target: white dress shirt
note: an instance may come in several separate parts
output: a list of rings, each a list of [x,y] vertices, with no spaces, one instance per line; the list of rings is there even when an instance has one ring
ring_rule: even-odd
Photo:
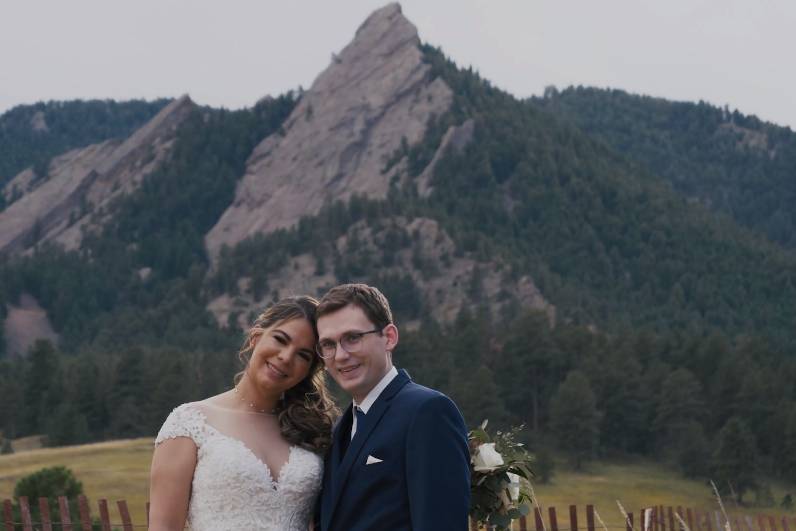
[[[357,404],[354,400],[352,406],[352,416],[353,418],[351,432],[351,438],[353,438],[357,428],[357,418],[355,412],[355,408],[359,408],[364,414],[367,414],[369,410],[383,391],[398,374],[397,370],[393,365],[390,369],[373,389],[366,395],[361,404]]]

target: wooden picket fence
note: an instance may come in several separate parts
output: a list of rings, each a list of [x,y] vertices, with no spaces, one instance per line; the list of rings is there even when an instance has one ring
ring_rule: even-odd
[[[656,506],[640,509],[637,521],[633,512],[628,512],[623,526],[607,526],[600,521],[593,504],[585,507],[586,527],[579,526],[577,505],[569,505],[569,521],[567,526],[565,514],[559,524],[559,517],[555,507],[550,507],[545,511],[535,506],[532,517],[522,517],[517,521],[513,522],[512,529],[522,531],[581,531],[608,531],[612,529],[619,531],[715,531],[726,531],[728,522],[731,531],[790,531],[789,517],[784,516],[779,518],[769,515],[759,514],[755,516],[732,512],[728,515],[729,523],[721,510],[698,510],[689,508]],[[470,531],[484,529],[473,522]],[[529,524],[528,519],[533,519],[533,529]],[[618,507],[610,510],[618,513]],[[796,519],[792,519],[795,531]],[[547,512],[547,521],[545,521],[544,512]],[[599,525],[595,525],[595,520],[599,520]]]
[[[3,501],[3,531],[14,531],[20,529],[24,531],[53,531],[57,528],[66,531],[76,531],[67,499],[63,496],[58,497],[58,504],[60,516],[56,525],[50,515],[48,498],[39,498],[38,503],[40,514],[40,521],[33,522],[28,497],[21,496],[18,500],[21,521],[14,521],[14,514],[12,501],[8,499]],[[125,531],[133,531],[135,527],[142,528],[148,527],[148,522],[144,525],[133,525],[127,503],[124,499],[116,502],[121,522],[112,524],[107,499],[98,499],[99,520],[98,527],[103,531],[110,531],[119,527]],[[85,531],[93,530],[95,523],[92,519],[88,501],[84,495],[80,495],[78,499],[79,519],[80,528]],[[147,502],[147,514],[150,506]]]
[[[550,507],[545,510],[535,507],[531,517],[523,517],[513,523],[512,530],[524,531],[726,531],[728,522],[731,531],[790,531],[791,520],[796,531],[796,518],[760,514],[754,515],[740,514],[734,511],[729,516],[729,523],[722,512],[717,510],[697,510],[689,508],[656,506],[645,508],[638,512],[639,518],[634,520],[634,513],[629,512],[623,526],[604,526],[592,505],[586,505],[585,510],[586,521],[584,526],[579,526],[577,505],[570,505],[568,510],[569,522],[566,522],[566,515],[562,515],[561,522],[555,507]],[[19,497],[18,504],[21,521],[15,521],[12,501],[8,499],[3,501],[2,531],[52,531],[56,530],[76,531],[76,524],[80,523],[80,528],[87,531],[98,527],[101,531],[145,529],[149,524],[133,524],[126,500],[116,501],[120,521],[111,522],[108,500],[98,499],[99,522],[93,522],[87,498],[81,494],[78,498],[79,519],[74,524],[67,499],[62,496],[58,498],[60,518],[55,523],[51,517],[48,498],[38,498],[40,521],[34,522],[28,497]],[[482,529],[472,521],[471,531]]]

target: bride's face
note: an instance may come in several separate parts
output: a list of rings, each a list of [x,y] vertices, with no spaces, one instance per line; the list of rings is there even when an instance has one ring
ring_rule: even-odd
[[[314,348],[315,338],[312,327],[306,319],[296,318],[274,324],[254,338],[255,344],[247,370],[247,375],[261,392],[272,394],[279,394],[297,384],[309,374],[316,356]]]

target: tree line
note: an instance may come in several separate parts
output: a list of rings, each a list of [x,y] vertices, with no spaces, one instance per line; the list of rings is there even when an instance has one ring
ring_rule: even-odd
[[[401,342],[394,356],[396,364],[407,369],[416,381],[447,392],[458,404],[471,428],[487,418],[497,429],[524,423],[529,444],[535,449],[557,447],[579,467],[600,456],[644,455],[668,461],[689,477],[707,477],[729,481],[741,496],[764,476],[796,481],[796,394],[792,383],[796,373],[796,358],[757,337],[714,334],[658,333],[648,330],[627,330],[616,334],[564,323],[552,328],[546,314],[520,311],[513,319],[494,319],[483,306],[463,310],[454,322],[444,326],[427,319],[417,331],[403,330]],[[46,341],[37,342],[26,358],[0,361],[0,384],[5,396],[0,406],[0,425],[6,437],[44,433],[50,445],[72,444],[103,439],[154,435],[173,406],[206,397],[230,388],[234,374],[241,369],[236,354],[244,331],[226,330],[221,348],[189,350],[175,347],[131,346],[120,340],[112,349],[63,354]]]

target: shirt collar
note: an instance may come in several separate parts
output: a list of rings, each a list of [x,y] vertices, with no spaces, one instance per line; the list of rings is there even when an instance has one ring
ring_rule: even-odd
[[[357,401],[353,401],[354,407],[358,407],[366,414],[378,398],[383,391],[398,374],[398,370],[393,365],[379,382],[367,395],[360,405],[355,402]]]

